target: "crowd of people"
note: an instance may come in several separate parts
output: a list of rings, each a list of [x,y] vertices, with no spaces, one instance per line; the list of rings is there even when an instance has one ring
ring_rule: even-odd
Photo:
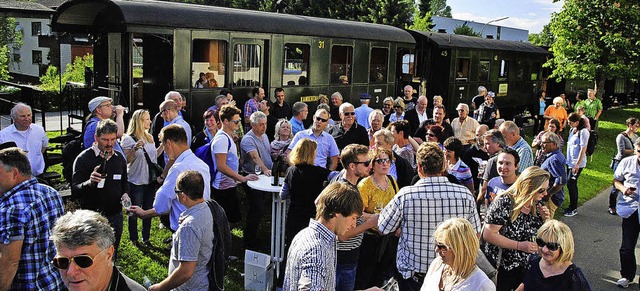
[[[168,277],[148,290],[223,290],[210,281],[211,260],[222,248],[216,247],[221,229],[243,228],[245,249],[259,250],[264,244],[258,231],[269,195],[246,185],[261,175],[272,176],[282,162],[287,164],[280,198],[288,201],[284,237],[286,255],[277,287],[287,290],[379,290],[395,284],[401,290],[559,290],[553,286],[568,286],[564,290],[590,290],[587,280],[573,263],[573,239],[570,228],[552,217],[565,200],[564,185],[568,188],[570,203],[563,216],[577,215],[578,179],[587,162],[585,152],[591,129],[596,129],[602,107],[592,90],[571,109],[563,97],[556,97],[548,108],[542,94],[536,108],[533,145],[526,143],[516,122],[501,119],[494,93],[481,86],[470,104],[458,103],[455,114],[448,114],[439,95],[430,102],[426,96],[417,97],[410,84],[403,89],[403,96],[385,98],[381,109],[369,108],[370,94],[359,94],[360,104],[347,103],[340,92],[320,98],[316,109],[303,102],[287,103],[284,89],[274,89],[274,103],[266,99],[264,88],[254,87],[251,98],[239,109],[230,91],[223,91],[198,121],[199,113],[187,114],[184,98],[177,91],[168,92],[153,118],[147,109],[136,110],[125,127],[125,109],[107,97],[96,97],[87,104],[91,113],[82,135],[84,149],[75,159],[71,184],[72,196],[82,208],[65,214],[60,196],[51,188],[38,183],[36,177],[42,173],[47,139],[43,129],[31,122],[31,108],[21,102],[10,112],[15,124],[0,132],[0,142],[14,141],[13,147],[0,150],[1,208],[4,214],[0,226],[0,265],[10,267],[0,275],[0,289],[104,289],[137,290],[144,288],[114,267],[121,239],[126,208],[129,237],[134,246],[150,244],[151,219],[156,216],[173,235]],[[634,279],[636,266],[633,253],[639,231],[636,194],[640,168],[633,157],[640,157],[640,143],[635,135],[640,121],[630,117],[627,130],[619,135],[610,212],[624,217],[623,227],[625,235],[620,252],[622,271],[621,285]],[[225,211],[222,220],[206,202],[212,200]],[[492,265],[493,272],[478,267],[481,257]],[[142,233],[138,234],[137,220],[142,218]]]

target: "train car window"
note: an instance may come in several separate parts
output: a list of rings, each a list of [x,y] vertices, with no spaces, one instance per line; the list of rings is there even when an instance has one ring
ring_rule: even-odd
[[[525,67],[524,69],[523,62],[521,61],[517,61],[516,64],[516,76],[517,80],[523,80],[525,75],[524,73]]]
[[[226,76],[225,72],[227,55],[227,41],[204,39],[195,39],[193,42],[192,67],[192,80],[191,84],[193,88],[204,89],[222,87],[226,86]]]
[[[333,46],[332,49],[331,62],[330,73],[331,79],[331,83],[336,84],[350,84],[351,82],[352,69],[351,67],[353,56],[353,47],[347,46]]]
[[[309,61],[310,45],[306,44],[295,44],[287,43],[284,47],[284,58],[283,62],[284,66],[282,84],[284,86],[303,86],[308,85],[309,69]]]
[[[459,82],[464,82],[468,81],[469,75],[469,67],[470,59],[460,58],[457,61],[457,67],[455,80]]]
[[[540,70],[540,64],[539,62],[535,62],[532,64],[530,77],[531,81],[535,81],[539,79],[538,78]]]
[[[385,83],[387,79],[388,57],[388,49],[384,48],[372,48],[371,53],[369,79],[369,83]]]
[[[481,61],[479,62],[478,81],[489,81],[490,72],[491,62],[489,61]]]
[[[233,67],[234,67],[232,80],[234,80],[236,86],[245,87],[254,87],[260,85],[261,75],[261,46],[256,44],[236,44],[234,50]]]
[[[508,79],[509,63],[509,61],[507,60],[501,60],[499,76],[499,81],[503,81]]]
[[[402,55],[402,74],[409,74],[414,75],[416,70],[415,63],[415,55],[411,53],[407,53],[407,54]]]

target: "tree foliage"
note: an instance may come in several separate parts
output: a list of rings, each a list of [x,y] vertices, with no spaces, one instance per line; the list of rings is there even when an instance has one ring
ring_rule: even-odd
[[[616,78],[637,78],[640,72],[640,5],[637,0],[565,0],[561,12],[553,14],[550,24],[550,29],[555,37],[551,50],[555,56],[545,65],[553,67],[552,77],[572,79],[595,80],[599,96],[601,96],[605,80]]]
[[[452,18],[451,7],[446,4],[446,0],[430,0],[430,11],[432,15],[433,16],[437,16],[441,17]]]
[[[407,26],[406,28],[411,30],[424,31],[429,31],[435,26],[432,24],[431,17],[431,12],[429,12],[423,16],[420,16],[419,13],[418,9],[416,9],[412,24]]]
[[[22,36],[21,32],[17,31],[16,28],[17,23],[15,19],[11,17],[4,16],[0,16],[0,79],[6,80],[10,79],[8,68],[11,57],[10,59],[11,48],[21,46],[22,42]]]
[[[466,24],[456,26],[453,32],[458,35],[464,35],[476,37],[481,37],[481,36],[480,32],[477,32],[465,23]]]
[[[550,26],[550,24],[548,24],[543,27],[543,30],[539,33],[533,33],[529,34],[528,41],[533,44],[536,45],[540,46],[551,47],[555,41],[555,37],[552,32]]]
[[[65,71],[62,76],[62,83],[60,80],[60,75],[57,67],[50,65],[44,75],[39,78],[41,83],[40,88],[45,91],[60,92],[60,84],[65,84],[70,81],[83,83],[85,80],[85,67],[93,68],[93,54],[86,54],[85,56],[76,58],[72,64],[67,64]]]

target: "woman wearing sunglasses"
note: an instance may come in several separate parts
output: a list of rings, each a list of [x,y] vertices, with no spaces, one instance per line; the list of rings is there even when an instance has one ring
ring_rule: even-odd
[[[484,246],[483,251],[487,258],[498,269],[497,290],[512,290],[518,287],[522,281],[524,268],[529,254],[537,252],[539,248],[532,239],[545,220],[549,219],[549,210],[540,201],[548,193],[550,173],[536,166],[531,166],[523,171],[512,186],[497,196],[489,208],[486,215],[486,223],[483,233],[483,238],[487,242]]]
[[[468,220],[461,218],[452,218],[445,221],[438,226],[433,235],[435,242],[437,255],[430,265],[423,284],[421,288],[422,291],[433,290],[461,291],[465,290],[491,291],[496,290],[495,286],[487,276],[475,264],[479,246],[479,242],[472,225]]]
[[[362,289],[374,286],[381,286],[385,279],[385,274],[393,273],[388,271],[392,270],[395,265],[395,257],[398,240],[394,232],[383,237],[377,230],[369,229],[364,234],[363,241],[361,245],[360,254],[366,254],[359,257],[355,289]],[[391,164],[395,159],[391,150],[387,148],[378,147],[369,151],[369,156],[372,161],[372,174],[358,182],[358,189],[361,194],[365,207],[364,212],[372,214],[379,214],[386,205],[399,190],[398,186],[395,180],[389,173]]]
[[[517,291],[530,290],[540,291],[549,290],[592,290],[581,270],[572,261],[574,254],[574,242],[571,230],[567,225],[562,222],[555,220],[549,220],[540,228],[537,234],[536,243],[538,247],[538,253],[530,256],[523,282],[518,288]]]

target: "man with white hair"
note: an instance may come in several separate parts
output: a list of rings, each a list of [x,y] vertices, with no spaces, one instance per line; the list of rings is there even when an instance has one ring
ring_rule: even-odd
[[[500,125],[499,129],[504,137],[507,146],[515,150],[519,153],[520,161],[518,170],[520,173],[530,166],[533,166],[533,157],[532,150],[528,143],[520,136],[520,131],[518,126],[512,121],[506,121]]]
[[[469,148],[471,144],[475,142],[475,132],[479,124],[476,120],[468,116],[469,110],[468,104],[460,103],[456,107],[459,117],[452,119],[451,126],[454,132],[454,136],[460,140],[464,146],[465,150]]]
[[[329,134],[334,138],[339,150],[341,150],[350,144],[360,144],[366,146],[370,145],[369,144],[366,128],[355,122],[356,118],[356,113],[353,105],[345,101],[339,108],[339,112],[342,122],[333,127],[329,130]]]
[[[484,103],[486,94],[487,94],[487,88],[483,86],[479,86],[477,90],[478,90],[478,95],[474,96],[472,99],[471,105],[473,110],[474,110],[473,118],[477,120],[478,116],[478,108],[479,110],[481,104]]]
[[[122,137],[124,130],[124,123],[123,119],[124,111],[124,107],[120,105],[113,106],[113,100],[108,97],[100,96],[92,99],[88,104],[88,109],[91,114],[91,118],[86,122],[85,129],[83,136],[83,145],[84,149],[91,147],[95,141],[95,133],[98,122],[103,120],[112,118],[115,110],[115,121],[117,125],[117,131],[116,138]],[[116,141],[115,149],[124,155],[124,152],[119,143]]]
[[[410,129],[409,135],[412,136],[418,128],[420,124],[429,118],[427,113],[428,111],[428,100],[426,96],[418,97],[416,105],[414,109],[406,111],[405,118],[409,123]]]
[[[298,141],[304,138],[308,138],[316,142],[317,144],[316,156],[314,162],[316,166],[327,168],[332,171],[336,170],[338,163],[339,150],[335,140],[330,134],[324,131],[328,125],[329,119],[330,117],[328,112],[324,109],[318,109],[314,116],[314,121],[311,128],[296,133],[286,152],[287,157]]]
[[[343,97],[340,92],[334,92],[331,96],[330,100],[332,104],[330,112],[330,116],[332,120],[336,121],[340,121],[339,108],[342,105],[343,101]]]
[[[31,107],[23,103],[17,103],[11,110],[10,114],[13,121],[13,124],[0,131],[0,143],[12,141],[26,153],[31,165],[32,175],[37,176],[43,173],[45,169],[45,162],[43,153],[46,151],[48,144],[48,138],[43,127],[32,122],[32,112]]]
[[[159,140],[158,136],[162,128],[166,127],[169,123],[164,120],[161,115],[163,115],[159,111],[153,118],[151,131],[155,142],[156,142],[156,147],[159,146]],[[164,96],[164,101],[172,100],[176,103],[177,107],[177,111],[179,116],[183,116],[182,111],[182,97],[180,93],[176,91],[170,91]]]

